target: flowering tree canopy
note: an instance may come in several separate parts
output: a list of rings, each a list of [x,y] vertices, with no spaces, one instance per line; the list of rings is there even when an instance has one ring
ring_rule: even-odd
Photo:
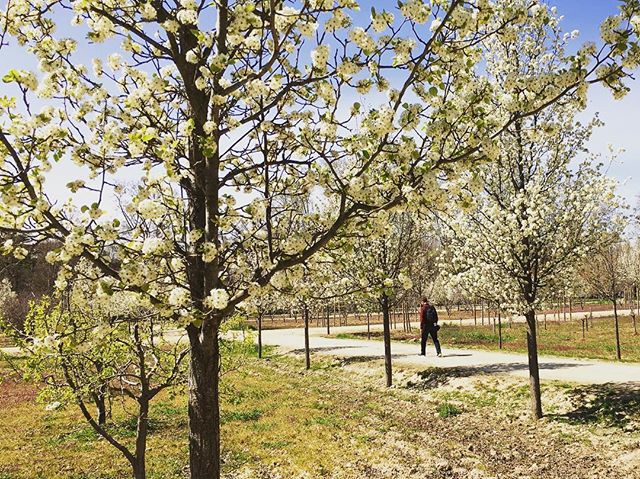
[[[621,94],[626,68],[635,67],[639,55],[632,36],[633,4],[603,25],[604,48],[587,45],[573,56],[563,56],[547,70],[513,72],[502,78],[477,70],[486,43],[497,37],[508,46],[525,23],[545,32],[559,21],[546,6],[524,1],[480,2],[434,2],[433,6],[414,1],[404,4],[399,12],[373,12],[369,27],[354,27],[349,13],[356,3],[317,0],[294,6],[240,2],[229,6],[157,3],[47,2],[39,6],[12,0],[3,15],[5,31],[39,58],[39,73],[11,69],[4,81],[17,83],[22,99],[3,99],[2,226],[37,238],[51,235],[65,244],[48,259],[65,263],[80,255],[96,263],[109,288],[132,289],[150,296],[169,315],[183,307],[188,318],[211,309],[227,312],[248,296],[252,286],[266,284],[275,272],[305,260],[351,218],[410,199],[413,203],[445,201],[435,178],[441,172],[454,178],[474,160],[497,158],[499,132],[572,91],[583,96],[589,82],[601,80]],[[74,10],[73,23],[87,27],[91,42],[105,42],[121,52],[92,59],[92,69],[76,60],[83,48],[73,37],[59,37],[51,26],[65,6]],[[313,191],[336,200],[335,210],[302,212],[317,228],[291,236],[282,217],[289,211],[284,200]],[[69,161],[88,170],[88,176],[68,182],[70,192],[84,191],[93,201],[50,202],[46,174],[56,163]],[[140,187],[127,206],[146,219],[134,228],[109,214],[109,196],[119,193],[118,178],[139,177]],[[215,272],[208,286],[184,275],[191,267]],[[240,251],[261,251],[261,265],[249,269]],[[353,102],[359,94],[370,94],[370,105]],[[431,32],[426,37],[412,33],[426,23]],[[116,268],[104,259],[106,251],[122,263]],[[26,254],[20,245],[8,247],[18,257]],[[163,269],[148,263],[162,257]]]

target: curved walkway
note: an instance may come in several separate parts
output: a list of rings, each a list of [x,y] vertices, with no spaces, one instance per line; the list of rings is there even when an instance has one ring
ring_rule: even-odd
[[[431,343],[429,342],[427,356],[419,356],[419,345],[399,342],[392,342],[391,350],[394,364],[416,367],[448,367],[468,370],[468,374],[479,373],[506,373],[528,377],[527,355],[523,354],[461,349],[449,349],[443,343],[443,357],[436,357]],[[556,380],[589,384],[640,382],[640,363],[620,363],[596,360],[546,356],[539,356],[539,363],[541,380]],[[340,339],[333,337],[326,337],[326,328],[310,328],[310,348],[312,354],[320,354],[339,357],[358,362],[383,360],[383,343],[378,340]],[[300,328],[263,331],[263,344],[281,347],[282,352],[304,353],[304,330]],[[363,326],[330,328],[332,334],[362,331]]]

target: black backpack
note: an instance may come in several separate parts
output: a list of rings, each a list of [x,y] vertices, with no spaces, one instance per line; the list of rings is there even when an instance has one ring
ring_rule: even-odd
[[[424,314],[424,323],[428,326],[435,326],[438,320],[438,317],[437,312],[434,306],[433,305],[429,305],[429,307],[425,309]]]

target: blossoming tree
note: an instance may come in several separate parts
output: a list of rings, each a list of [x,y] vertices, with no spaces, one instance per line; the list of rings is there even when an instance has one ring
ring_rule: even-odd
[[[637,335],[636,316],[640,314],[640,239],[636,238],[633,242],[630,243],[626,257],[626,267],[633,293],[632,302],[635,303],[632,309],[634,327],[634,331]]]
[[[301,312],[304,326],[304,345],[306,370],[311,368],[311,356],[309,336],[310,318],[311,312],[315,310],[319,316],[327,312],[326,321],[327,334],[330,334],[330,322],[328,314],[328,305],[332,302],[346,298],[352,298],[362,287],[344,275],[344,271],[341,266],[336,260],[336,255],[342,258],[342,242],[333,241],[320,252],[303,264],[299,275],[282,275],[277,285],[270,285],[274,290],[273,295],[279,298],[281,304],[288,304],[294,308],[299,308]]]
[[[630,271],[625,263],[625,255],[629,246],[617,235],[618,231],[613,234],[606,234],[604,240],[582,268],[582,277],[585,281],[599,297],[611,302],[614,314],[614,330],[617,360],[621,360],[621,350],[619,324],[619,304],[623,295],[626,284],[630,279]]]
[[[494,76],[480,68],[485,42],[493,38],[516,39],[528,24],[544,30],[554,16],[539,0],[410,0],[364,19],[355,0],[216,0],[212,2],[148,0],[8,0],[0,16],[1,48],[14,41],[38,61],[38,72],[12,69],[3,78],[15,91],[0,99],[0,228],[35,242],[49,237],[62,243],[48,258],[61,266],[60,287],[72,277],[76,257],[83,257],[96,267],[95,287],[109,294],[123,289],[152,303],[159,313],[185,325],[190,343],[190,473],[195,479],[220,477],[218,382],[220,325],[237,307],[284,271],[297,268],[335,236],[344,234],[375,211],[409,203],[440,205],[447,200],[436,178],[454,179],[476,161],[498,158],[497,137],[507,128],[576,91],[583,95],[589,82],[602,81],[619,93],[625,90],[622,81],[637,62],[638,0],[625,0],[620,14],[606,21],[603,45],[562,59],[549,71],[524,74],[510,94],[497,87]],[[139,188],[125,207],[145,217],[133,226],[110,212],[122,178],[138,180]],[[294,213],[285,200],[310,193],[332,199],[334,210]],[[69,200],[50,196],[53,173],[62,169],[68,178]],[[300,214],[314,227],[293,235],[285,223]],[[17,244],[5,248],[5,253],[24,256],[26,249]],[[78,28],[56,29],[70,20]]]
[[[384,212],[371,218],[369,224],[360,233],[359,238],[353,242],[353,247],[337,257],[337,262],[341,264],[341,272],[362,290],[362,295],[377,302],[382,312],[386,384],[389,388],[392,384],[391,329],[390,309],[398,303],[404,292],[410,290],[413,285],[408,273],[409,264],[419,252],[419,229],[412,217],[406,212],[389,214]]]
[[[613,211],[620,205],[615,193],[615,182],[603,174],[601,165],[588,158],[573,167],[572,162],[588,155],[585,145],[597,120],[586,125],[576,122],[576,113],[584,106],[585,96],[577,91],[552,107],[510,125],[499,137],[500,153],[496,161],[482,166],[468,175],[467,181],[452,185],[450,191],[465,207],[465,212],[455,212],[449,222],[450,260],[442,265],[451,275],[453,284],[458,283],[480,296],[492,298],[500,305],[508,305],[511,310],[526,317],[529,370],[533,416],[542,417],[536,335],[536,310],[558,290],[564,290],[582,259],[596,249],[608,232],[620,226]],[[521,78],[554,70],[558,56],[562,57],[568,38],[558,28],[555,18],[548,29],[530,24],[518,40],[497,38],[489,47],[487,68],[495,74],[505,95],[511,98],[521,91]],[[510,111],[519,107],[506,100],[500,106]]]
[[[7,304],[16,298],[16,293],[13,291],[12,286],[8,279],[4,278],[0,282],[0,311],[4,312],[5,307],[6,308]]]

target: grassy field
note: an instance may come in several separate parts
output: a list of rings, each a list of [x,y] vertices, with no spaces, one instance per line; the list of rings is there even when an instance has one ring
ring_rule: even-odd
[[[538,346],[540,354],[610,360],[616,360],[615,334],[613,317],[591,319],[583,337],[582,321],[547,321],[546,328],[543,321],[539,322]],[[443,324],[439,332],[439,338],[444,348],[448,347],[499,350],[499,338],[497,324],[494,332],[493,325],[463,326]],[[630,317],[624,316],[619,319],[622,361],[640,362],[640,335],[636,335]],[[526,327],[524,323],[502,324],[503,351],[526,352]],[[408,332],[392,330],[392,339],[419,343],[419,330]],[[337,335],[341,337],[367,337],[366,333]],[[381,339],[381,331],[370,334],[372,339]],[[640,331],[640,320],[637,325]]]
[[[637,446],[640,436],[640,388],[580,387],[556,383],[544,384],[543,395],[547,419],[534,425],[528,417],[528,392],[526,380],[502,375],[467,377],[455,370],[397,370],[395,376],[396,388],[384,389],[380,366],[372,367],[366,362],[314,358],[314,369],[305,372],[299,358],[272,356],[267,361],[242,356],[235,367],[223,376],[222,429],[225,479],[330,478],[334,479],[387,478],[524,478],[606,477],[610,479],[638,477],[640,461]],[[128,478],[128,466],[118,453],[94,434],[73,405],[59,411],[46,411],[36,398],[39,385],[23,383],[4,362],[0,364],[0,479],[68,478],[77,479]],[[177,389],[158,398],[152,409],[148,459],[149,479],[187,478],[187,424],[185,391]],[[133,441],[134,424],[126,422],[111,431],[125,441]],[[126,404],[114,404],[114,415],[119,418]]]

